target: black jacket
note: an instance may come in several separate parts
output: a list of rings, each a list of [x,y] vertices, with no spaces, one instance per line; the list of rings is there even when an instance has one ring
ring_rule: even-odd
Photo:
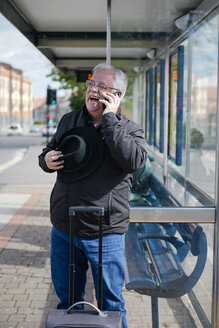
[[[142,128],[121,114],[119,109],[116,116],[112,113],[108,113],[103,115],[101,124],[96,129],[97,133],[100,133],[104,139],[105,148],[103,161],[99,168],[93,173],[87,177],[79,181],[69,184],[63,184],[57,179],[51,194],[50,203],[50,207],[51,221],[53,225],[65,233],[69,233],[69,218],[68,211],[70,206],[100,206],[105,208],[105,212],[103,224],[103,234],[120,233],[127,232],[129,219],[129,197],[131,185],[131,173],[145,164],[147,156],[146,145]],[[49,172],[54,172],[47,167],[44,157],[47,152],[56,148],[63,133],[75,127],[89,127],[95,129],[92,118],[85,106],[80,110],[71,112],[63,116],[58,125],[57,131],[39,157],[39,164],[44,171]],[[96,213],[82,214],[76,213],[75,234],[81,237],[94,237],[98,236],[98,217]]]

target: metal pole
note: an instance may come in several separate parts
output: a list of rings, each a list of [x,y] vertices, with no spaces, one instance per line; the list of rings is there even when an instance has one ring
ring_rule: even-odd
[[[152,327],[155,328],[159,328],[159,321],[158,304],[158,298],[154,296],[151,296],[151,300],[152,316]]]
[[[74,254],[74,224],[75,212],[73,212],[70,216],[70,254],[69,273],[69,301],[68,306],[70,307],[73,303],[74,305],[74,279],[75,273]]]
[[[50,117],[49,109],[49,105],[47,105],[47,109],[46,120],[46,131],[47,143],[48,145],[49,139],[49,118],[50,120],[49,115]]]
[[[167,165],[168,149],[168,121],[169,101],[169,47],[170,46],[166,45],[165,54],[165,81],[164,100],[164,145],[163,164],[163,178],[164,184],[166,187],[167,183],[167,179],[168,169]]]
[[[107,64],[111,64],[111,0],[107,0],[107,31],[106,54],[106,62]]]
[[[218,241],[219,235],[219,96],[217,96],[217,118],[216,149],[216,164],[215,171],[216,169],[215,176],[215,201],[216,215],[216,219],[214,229],[214,248],[213,269],[213,285],[212,292],[213,290],[212,301],[212,328],[216,328],[219,327],[219,239]],[[219,48],[218,50],[218,71],[217,84],[217,88],[219,88]],[[218,34],[219,36],[219,32],[218,30]]]
[[[99,255],[98,272],[98,307],[101,311],[103,308],[103,271],[102,254],[102,247],[103,229],[103,217],[102,212],[99,219]]]

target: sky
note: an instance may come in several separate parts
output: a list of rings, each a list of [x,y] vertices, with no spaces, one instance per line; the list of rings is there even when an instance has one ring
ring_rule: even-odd
[[[23,71],[23,76],[31,81],[33,86],[33,95],[35,99],[37,98],[46,97],[46,91],[48,84],[52,88],[58,88],[58,83],[51,81],[51,79],[45,76],[50,73],[53,66],[51,62],[20,32],[0,13],[0,62],[3,62],[9,64],[14,68],[19,69]]]

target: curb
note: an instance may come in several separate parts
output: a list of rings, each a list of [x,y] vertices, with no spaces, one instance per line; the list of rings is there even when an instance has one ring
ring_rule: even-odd
[[[20,149],[15,152],[15,156],[12,159],[5,163],[1,165],[0,166],[0,172],[1,172],[7,169],[15,164],[20,161],[21,161],[27,149],[25,148],[21,148],[23,149]]]

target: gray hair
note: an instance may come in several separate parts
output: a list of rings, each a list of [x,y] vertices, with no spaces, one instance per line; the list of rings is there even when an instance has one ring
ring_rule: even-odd
[[[120,99],[121,99],[124,97],[128,83],[127,75],[120,69],[113,66],[109,64],[105,63],[100,63],[93,68],[92,73],[93,74],[99,70],[110,70],[114,71],[115,74],[114,79],[113,87],[120,90],[122,93]]]

